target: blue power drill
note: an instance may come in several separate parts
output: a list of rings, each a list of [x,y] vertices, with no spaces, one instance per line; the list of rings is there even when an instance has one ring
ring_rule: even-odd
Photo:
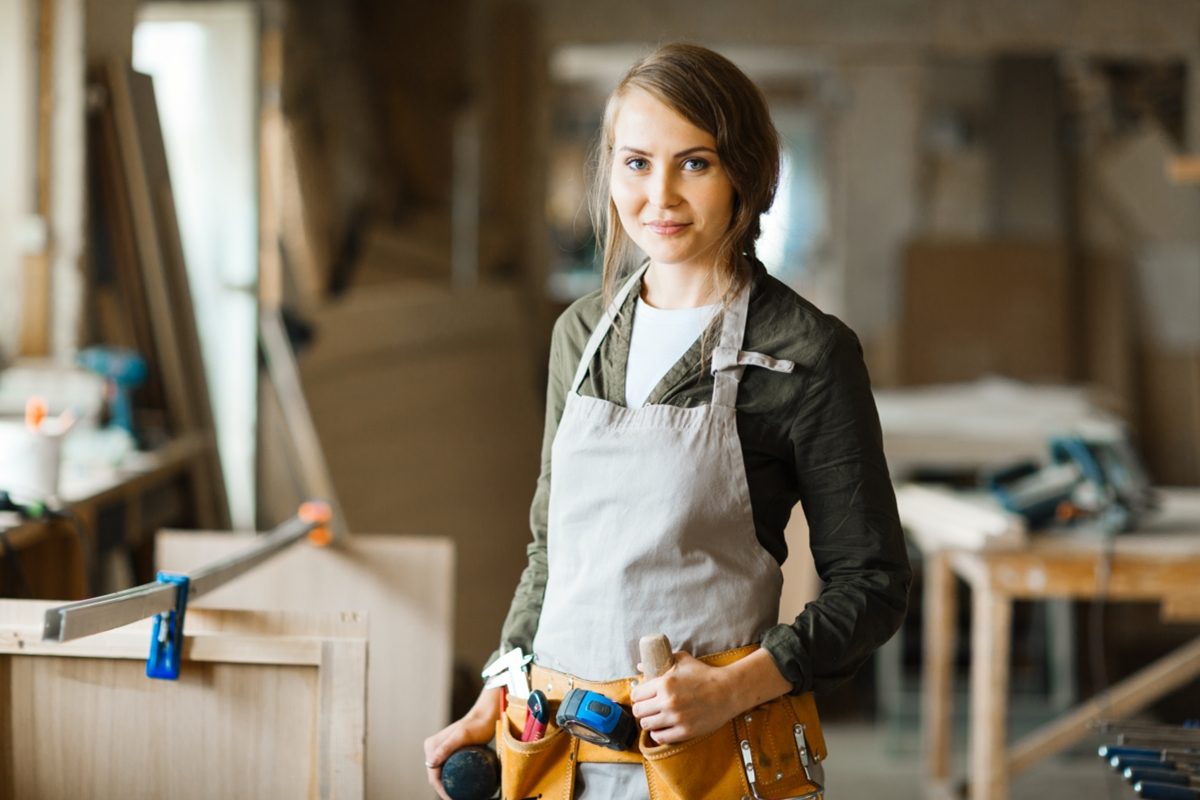
[[[142,384],[147,377],[148,369],[145,360],[137,353],[128,349],[103,346],[86,348],[78,354],[77,361],[81,366],[104,377],[108,382],[111,394],[110,407],[110,424],[124,429],[132,435],[134,431],[131,398],[132,391]]]

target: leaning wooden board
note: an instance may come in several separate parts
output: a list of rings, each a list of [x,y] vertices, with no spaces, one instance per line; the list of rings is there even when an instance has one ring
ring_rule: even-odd
[[[65,644],[41,643],[43,615],[55,602],[5,600],[0,605],[0,797],[51,800],[86,797],[103,798],[202,800],[209,798],[361,798],[364,792],[366,617],[351,613],[311,613],[190,610],[186,615],[184,655],[179,681],[151,680],[144,674],[151,633],[151,619]]]
[[[424,738],[448,722],[451,669],[454,557],[453,544],[445,538],[354,534],[343,548],[316,548],[301,542],[198,601],[204,607],[361,612],[369,617],[370,664],[368,674],[367,796],[375,799],[428,796],[421,745]],[[164,531],[157,536],[156,556],[159,569],[186,572],[237,552],[252,543],[254,534],[180,532]]]

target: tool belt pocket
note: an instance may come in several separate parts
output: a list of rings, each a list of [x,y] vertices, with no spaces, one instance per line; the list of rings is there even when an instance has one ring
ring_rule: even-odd
[[[501,800],[514,800],[538,796],[545,798],[568,797],[569,788],[573,781],[573,738],[550,720],[543,738],[532,742],[521,742],[521,729],[515,718],[524,719],[527,706],[518,702],[510,702],[508,709],[497,722],[496,747],[501,763]]]
[[[826,757],[825,745],[815,704],[810,693],[799,696],[784,696],[745,712],[713,733],[675,745],[656,745],[644,731],[637,743],[644,759],[651,797],[690,800],[748,797],[775,800],[820,796],[822,787],[810,778],[808,768]]]

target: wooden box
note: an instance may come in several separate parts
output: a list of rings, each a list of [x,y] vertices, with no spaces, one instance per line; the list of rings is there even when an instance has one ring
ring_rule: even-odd
[[[151,633],[151,619],[61,645],[40,641],[44,612],[57,602],[0,600],[0,797],[46,800],[85,798],[158,799],[360,798],[364,788],[366,621],[361,615],[187,610],[184,657],[178,681],[151,680],[144,675]]]

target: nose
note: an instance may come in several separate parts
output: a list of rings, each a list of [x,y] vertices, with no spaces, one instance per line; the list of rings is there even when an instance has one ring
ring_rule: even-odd
[[[648,199],[650,203],[659,208],[669,208],[679,204],[680,198],[676,184],[676,177],[671,170],[658,170],[650,179],[647,189]]]

